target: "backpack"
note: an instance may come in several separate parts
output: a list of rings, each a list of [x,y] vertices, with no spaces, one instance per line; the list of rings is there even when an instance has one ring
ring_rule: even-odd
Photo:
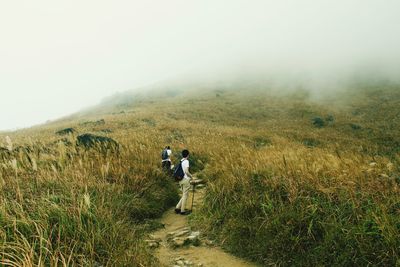
[[[184,171],[182,167],[182,160],[175,168],[173,175],[173,177],[174,177],[176,181],[181,181],[184,177]]]
[[[162,160],[167,160],[169,158],[168,154],[168,150],[166,149],[164,149],[161,156],[162,158]]]

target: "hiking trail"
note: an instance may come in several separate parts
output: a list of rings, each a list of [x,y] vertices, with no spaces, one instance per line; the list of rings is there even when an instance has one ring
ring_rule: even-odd
[[[154,249],[154,253],[163,266],[182,267],[229,267],[255,267],[256,265],[245,261],[225,252],[213,242],[207,239],[198,231],[192,231],[188,222],[188,217],[179,214],[175,214],[174,207],[164,213],[160,221],[165,226],[149,235],[147,242],[150,247]],[[195,191],[195,199],[193,205],[193,212],[197,211],[203,203],[204,185],[197,185]],[[191,189],[188,200],[187,207],[191,207],[193,190]]]

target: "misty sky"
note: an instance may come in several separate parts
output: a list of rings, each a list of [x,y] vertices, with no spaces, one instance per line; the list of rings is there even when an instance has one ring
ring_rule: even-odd
[[[400,60],[400,0],[264,0],[260,1],[210,0],[109,1],[93,0],[78,1],[30,0],[0,1],[0,129],[11,129],[25,127],[59,117],[97,103],[105,96],[160,81],[184,76],[190,73],[204,73],[237,68],[250,72],[254,70],[287,70],[313,73],[317,75],[334,71],[345,71],[365,65],[375,65],[396,77]]]

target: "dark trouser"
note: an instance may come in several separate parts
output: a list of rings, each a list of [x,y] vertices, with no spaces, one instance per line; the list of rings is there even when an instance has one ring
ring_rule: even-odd
[[[171,161],[163,161],[162,164],[162,168],[167,171],[170,171],[171,169]]]

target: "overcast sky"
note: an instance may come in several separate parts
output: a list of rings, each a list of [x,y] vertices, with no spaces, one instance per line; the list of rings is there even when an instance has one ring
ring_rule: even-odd
[[[97,103],[102,98],[118,91],[122,91],[191,73],[213,71],[238,67],[250,69],[262,66],[271,69],[293,69],[317,73],[321,71],[345,70],[365,64],[373,64],[397,75],[400,58],[400,0],[248,0],[244,1],[226,0],[158,0],[126,1],[76,0],[60,1],[48,0],[0,1],[0,129],[13,129],[17,127],[25,127],[59,117]]]

